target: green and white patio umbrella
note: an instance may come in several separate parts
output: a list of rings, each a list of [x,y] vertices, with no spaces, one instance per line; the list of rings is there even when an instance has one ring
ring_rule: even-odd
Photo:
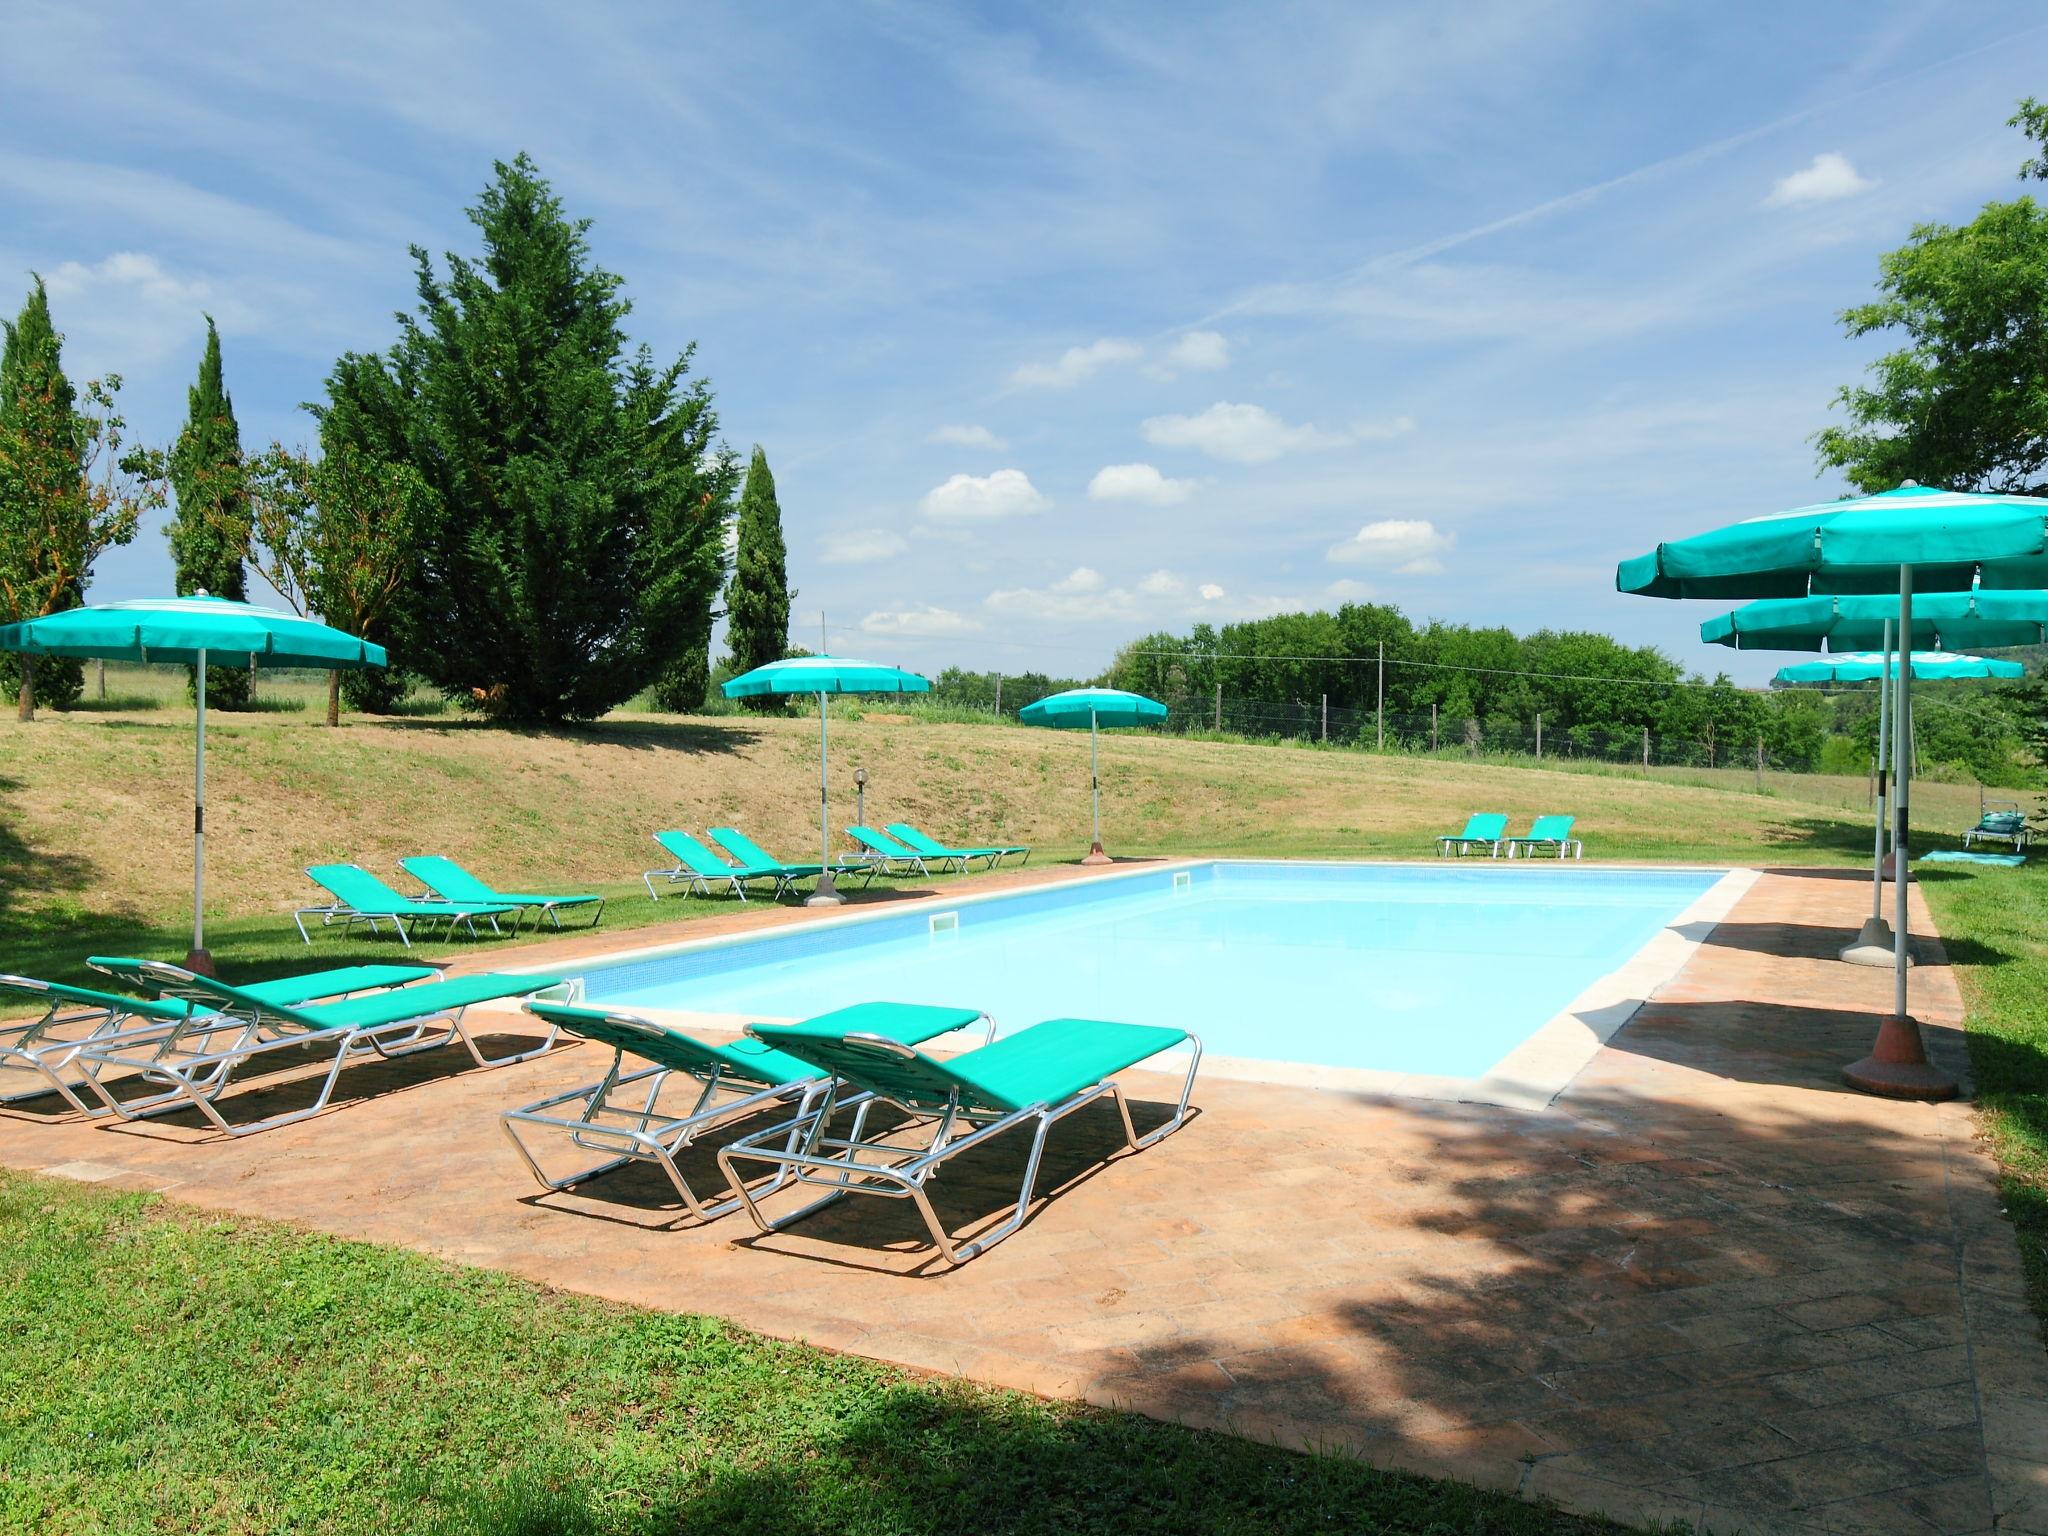
[[[1099,866],[1113,862],[1103,849],[1101,834],[1099,764],[1099,729],[1133,727],[1160,722],[1168,717],[1167,705],[1139,694],[1107,688],[1082,688],[1051,695],[1021,709],[1018,717],[1024,724],[1060,729],[1088,729],[1091,734],[1091,760],[1092,840],[1090,853],[1080,862]]]
[[[210,975],[214,970],[204,942],[206,677],[209,656],[252,667],[313,667],[329,670],[381,667],[388,662],[384,648],[314,620],[246,603],[199,594],[190,597],[125,601],[79,607],[32,620],[0,626],[0,649],[33,655],[191,665],[195,668],[194,869],[193,940],[186,967]]]
[[[1738,649],[1834,651],[1871,649],[1897,621],[1898,606],[1896,594],[1825,595],[1758,600],[1701,624],[1702,640]],[[2048,591],[1983,589],[1915,595],[1911,646],[1965,651],[2048,643]]]
[[[845,899],[837,890],[832,867],[828,782],[828,696],[836,694],[876,695],[927,692],[931,685],[927,678],[892,666],[824,655],[784,659],[758,667],[725,683],[722,690],[727,698],[815,694],[818,699],[820,719],[821,870],[815,891],[805,904],[811,906],[840,905]]]
[[[1825,660],[1791,664],[1779,669],[1772,680],[1782,685],[1806,685],[1888,680],[1901,661],[1896,654],[1852,652],[1831,655]],[[2023,678],[2026,668],[2019,662],[1939,651],[1914,651],[1908,659],[1913,681],[2005,679]]]
[[[1909,484],[1881,494],[1799,507],[1662,545],[1617,567],[1618,590],[1668,598],[1794,598],[1898,591],[1897,632],[1905,649],[1915,644],[1913,592],[2048,588],[2048,499],[1956,492]],[[1864,1090],[1904,1097],[1950,1097],[1957,1085],[1927,1062],[1918,1025],[1909,1012],[1907,881],[1896,881],[1894,1003],[1870,1055],[1844,1071],[1848,1082]],[[1892,840],[1902,859],[1909,846],[1909,779],[1905,757],[1908,693],[1901,677],[1891,724],[1896,772]]]

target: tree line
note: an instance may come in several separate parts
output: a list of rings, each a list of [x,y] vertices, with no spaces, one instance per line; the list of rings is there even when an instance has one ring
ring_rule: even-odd
[[[318,445],[245,452],[211,318],[184,428],[165,451],[129,445],[117,408],[118,376],[71,386],[40,278],[6,334],[0,362],[0,623],[38,617],[81,603],[94,562],[107,548],[133,540],[147,512],[176,503],[167,531],[178,593],[244,598],[252,569],[292,608],[389,647],[398,667],[477,713],[515,723],[592,720],[647,689],[671,708],[703,703],[713,627],[723,601],[734,665],[741,671],[785,654],[790,593],[774,480],[758,446],[748,470],[722,441],[710,381],[691,374],[694,346],[663,362],[627,337],[624,280],[592,259],[588,220],[574,219],[524,155],[501,163],[470,214],[481,251],[435,261],[413,246],[416,304],[385,351],[344,353],[326,376],[324,398],[308,405]],[[61,707],[78,697],[77,664],[0,657],[25,718],[38,698]],[[408,679],[373,671],[331,680],[327,718],[337,720],[344,686],[358,708],[388,707]],[[247,669],[209,668],[209,704],[240,708],[251,696]]]

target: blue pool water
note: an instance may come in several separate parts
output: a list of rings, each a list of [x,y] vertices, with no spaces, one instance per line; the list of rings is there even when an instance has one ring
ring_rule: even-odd
[[[1476,1079],[1597,979],[1616,969],[1719,879],[1718,872],[1434,866],[1388,867],[1226,862],[1105,881],[1045,888],[948,907],[924,901],[908,912],[655,956],[588,973],[586,997],[610,1005],[797,1018],[870,998],[984,1008],[1006,1033],[1043,1018],[1070,1015],[1189,1027],[1216,1055]]]

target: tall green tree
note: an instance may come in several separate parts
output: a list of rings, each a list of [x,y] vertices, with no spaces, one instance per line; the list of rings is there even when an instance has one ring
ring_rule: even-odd
[[[762,447],[755,446],[739,502],[734,566],[726,593],[727,638],[734,671],[739,674],[783,658],[787,652],[791,602],[795,595],[787,583],[787,554],[774,480]],[[749,707],[779,710],[783,701],[776,697],[748,699]]]
[[[329,376],[326,402],[317,408],[325,453],[351,448],[370,462],[411,465],[428,490],[415,560],[387,614],[388,638],[424,677],[453,698],[507,720],[545,722],[594,718],[651,683],[701,630],[723,574],[722,541],[739,467],[718,443],[710,385],[688,376],[693,349],[660,366],[645,346],[628,351],[622,279],[592,261],[586,220],[572,220],[528,158],[500,164],[469,217],[481,236],[481,256],[447,255],[445,277],[416,246],[418,306],[387,355],[344,355]]]
[[[62,338],[52,324],[44,285],[38,277],[14,323],[0,322],[5,344],[0,346],[0,623],[37,618],[78,605],[94,563],[105,548],[133,540],[142,512],[163,503],[160,456],[125,444],[125,423],[117,412],[118,375],[87,382],[81,396],[62,368]],[[24,654],[13,658],[19,718],[33,719],[39,672],[54,674],[73,699],[79,688],[76,663],[49,663]]]
[[[2042,494],[2048,487],[2048,211],[2025,195],[2008,202],[1992,202],[1964,226],[1918,225],[1906,245],[1880,258],[1879,299],[1845,310],[1840,318],[1850,337],[1896,333],[1905,343],[1872,363],[1867,382],[1842,388],[1835,399],[1847,421],[1823,430],[1814,438],[1822,465],[1839,469],[1861,490],[1876,493],[1909,479],[1945,488]],[[2022,178],[2048,178],[2048,107],[2029,99],[2012,120],[2042,151],[2021,168]]]
[[[173,557],[176,591],[180,596],[201,592],[242,601],[246,596],[245,560],[248,554],[249,524],[246,466],[232,402],[224,382],[221,347],[215,322],[208,316],[206,341],[196,381],[188,391],[188,417],[168,457],[169,477],[178,510],[166,529]],[[247,668],[209,666],[208,705],[229,710],[248,707],[253,679]]]
[[[250,477],[251,555],[261,575],[296,613],[317,615],[324,621],[351,634],[364,635],[378,628],[416,562],[417,536],[431,514],[432,492],[412,465],[371,459],[344,442],[319,460],[275,444],[254,463]],[[326,715],[328,726],[339,725],[342,672],[330,670]]]

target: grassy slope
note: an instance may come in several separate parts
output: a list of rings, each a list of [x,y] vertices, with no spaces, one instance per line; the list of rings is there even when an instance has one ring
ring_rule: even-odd
[[[877,1364],[763,1340],[706,1318],[640,1313],[384,1249],[195,1214],[153,1199],[0,1174],[0,1526],[17,1531],[466,1532],[489,1535],[678,1532],[900,1536],[900,1532],[1287,1533],[1338,1529],[1473,1536],[1564,1536],[1612,1528],[1489,1494],[1122,1415],[909,1375]]]

